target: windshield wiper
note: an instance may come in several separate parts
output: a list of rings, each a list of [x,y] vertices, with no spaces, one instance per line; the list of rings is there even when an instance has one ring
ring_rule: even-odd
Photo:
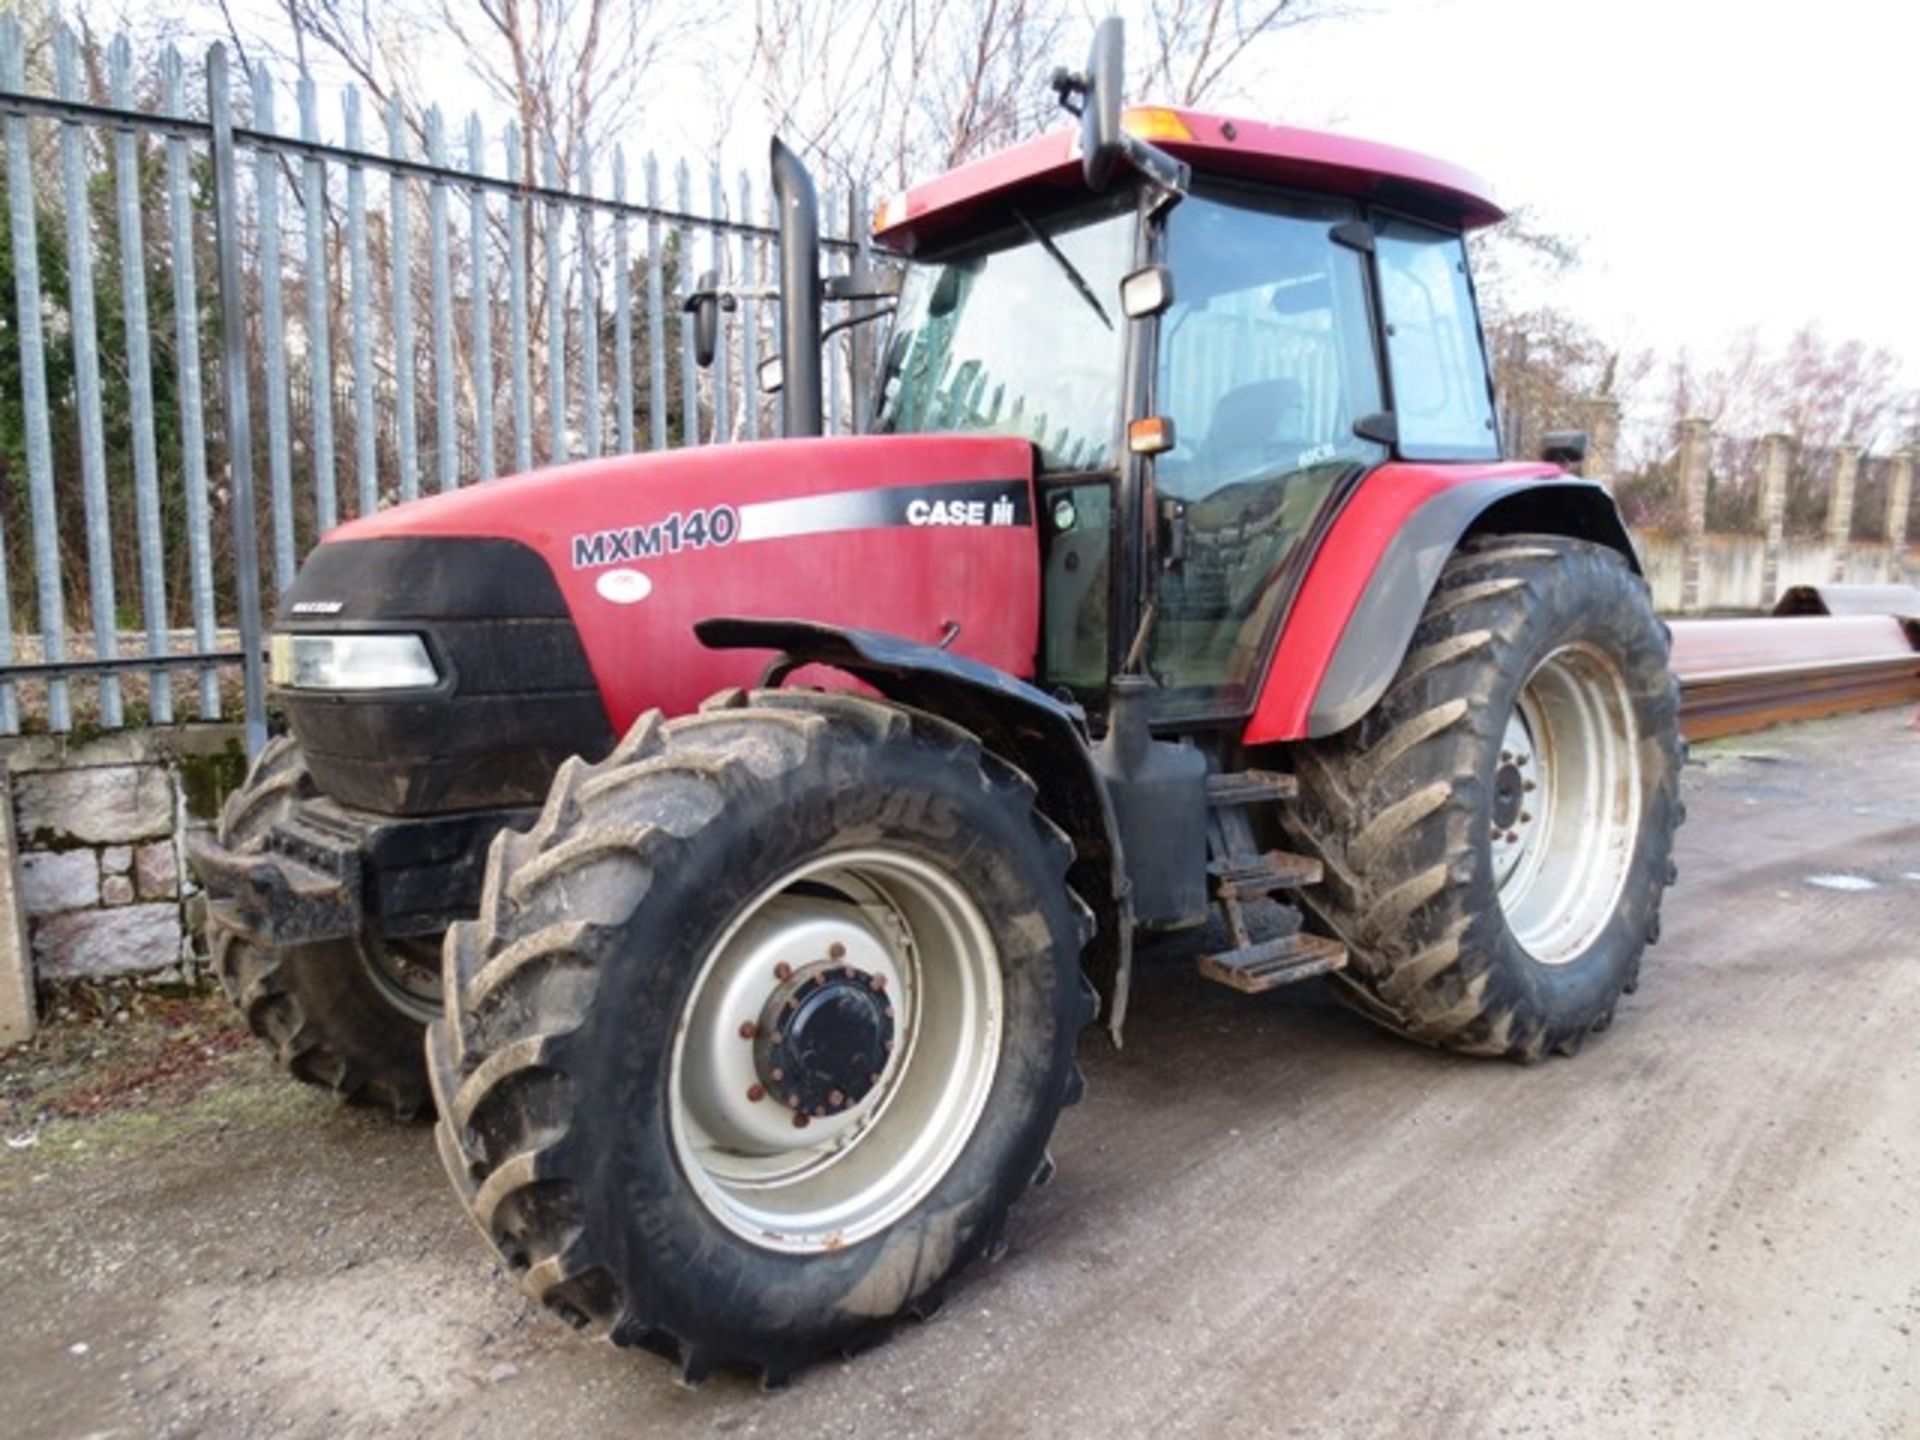
[[[1014,216],[1032,239],[1036,241],[1055,262],[1109,331],[1113,330],[1113,323],[1085,277],[1050,237],[1040,231],[1019,208],[1010,207]]]

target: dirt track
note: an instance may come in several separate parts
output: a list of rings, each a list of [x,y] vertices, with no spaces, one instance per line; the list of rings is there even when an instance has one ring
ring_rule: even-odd
[[[175,1112],[90,1120],[0,1159],[0,1422],[12,1435],[433,1433],[454,1435],[809,1434],[1920,1436],[1920,733],[1897,711],[1705,746],[1688,772],[1690,812],[1663,941],[1615,1027],[1577,1059],[1524,1067],[1447,1059],[1380,1035],[1311,988],[1250,1001],[1203,982],[1177,955],[1145,964],[1125,1053],[1088,1038],[1089,1096],[1056,1138],[1059,1178],[1017,1212],[1008,1258],[962,1284],[942,1315],[855,1361],[818,1368],[772,1397],[733,1377],[686,1393],[660,1362],[581,1341],[531,1307],[497,1274],[445,1191],[425,1128],[403,1129],[273,1081],[251,1051],[222,1084]]]

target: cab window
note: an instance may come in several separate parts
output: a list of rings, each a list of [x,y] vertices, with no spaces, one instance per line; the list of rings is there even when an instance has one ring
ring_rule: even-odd
[[[1400,447],[1403,457],[1418,460],[1498,459],[1498,447],[1483,346],[1461,236],[1401,219],[1384,219],[1377,229],[1376,252],[1388,357]]]
[[[1169,685],[1159,693],[1157,715],[1182,717],[1235,711],[1250,705],[1287,591],[1288,565],[1315,517],[1344,478],[1385,458],[1384,447],[1354,436],[1354,421],[1383,408],[1362,255],[1332,240],[1332,228],[1359,216],[1354,206],[1331,200],[1247,195],[1224,187],[1196,189],[1167,218],[1167,246],[1176,299],[1161,321],[1155,408],[1174,419],[1176,447],[1154,462],[1157,497],[1183,506],[1187,557],[1163,577],[1150,659]]]

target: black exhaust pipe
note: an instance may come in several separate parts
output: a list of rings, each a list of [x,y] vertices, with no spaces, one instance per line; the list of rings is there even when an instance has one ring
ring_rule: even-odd
[[[778,208],[783,432],[788,438],[823,434],[822,329],[818,203],[812,179],[799,157],[775,136],[771,146],[772,185]]]

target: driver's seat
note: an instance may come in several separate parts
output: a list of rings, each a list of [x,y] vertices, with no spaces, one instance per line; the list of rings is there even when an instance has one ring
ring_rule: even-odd
[[[1251,382],[1226,391],[1216,402],[1205,438],[1197,453],[1197,468],[1217,484],[1249,477],[1271,458],[1274,445],[1302,444],[1307,428],[1302,388],[1292,380],[1277,378]]]

